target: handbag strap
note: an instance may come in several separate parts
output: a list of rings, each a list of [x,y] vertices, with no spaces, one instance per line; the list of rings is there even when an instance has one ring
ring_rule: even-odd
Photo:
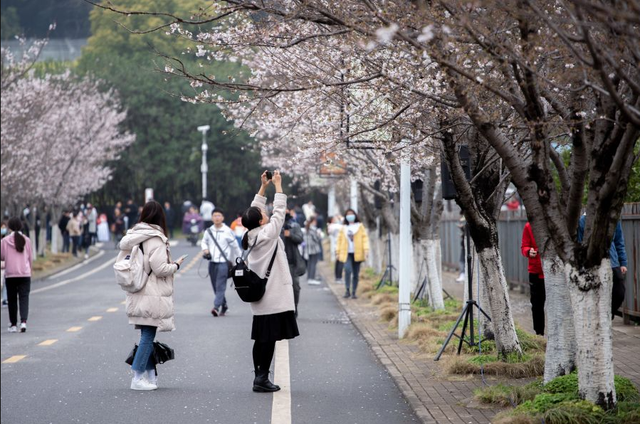
[[[211,230],[211,228],[208,228],[207,231],[214,242],[216,246],[222,255],[226,263],[227,262],[228,264],[229,261],[226,256],[223,250],[218,243]]]

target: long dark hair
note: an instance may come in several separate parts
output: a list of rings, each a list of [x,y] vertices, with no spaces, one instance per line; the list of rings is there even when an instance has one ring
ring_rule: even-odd
[[[142,223],[152,224],[161,227],[166,237],[167,235],[167,229],[166,218],[165,214],[164,209],[161,204],[156,201],[152,200],[145,204],[142,211],[140,215],[139,222]]]
[[[355,215],[355,221],[353,222],[360,222],[358,215],[353,209],[350,208],[346,210],[344,214],[344,219],[343,224],[346,225],[350,224],[350,223],[346,218],[347,214],[352,213]]]
[[[16,217],[9,218],[8,225],[9,229],[14,232],[14,239],[16,251],[22,253],[24,249],[26,242],[25,237],[19,232],[22,228],[22,223],[20,219]]]
[[[262,219],[262,211],[257,207],[251,207],[243,212],[241,220],[242,224],[247,230],[243,237],[242,242],[242,246],[245,251],[249,248],[248,241],[248,235],[249,231],[260,226],[260,222]]]

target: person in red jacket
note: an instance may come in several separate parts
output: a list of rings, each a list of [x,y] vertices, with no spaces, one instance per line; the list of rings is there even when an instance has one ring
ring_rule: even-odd
[[[522,255],[528,258],[528,266],[530,290],[530,299],[532,307],[532,314],[534,331],[539,335],[544,335],[545,319],[544,306],[546,298],[544,276],[540,257],[530,224],[527,222],[524,228],[522,238],[521,249]]]

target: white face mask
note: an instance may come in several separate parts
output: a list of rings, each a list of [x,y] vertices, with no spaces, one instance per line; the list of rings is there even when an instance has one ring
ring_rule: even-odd
[[[349,223],[354,223],[355,221],[355,217],[356,219],[355,215],[348,215],[347,214],[346,219]]]
[[[1,235],[3,235],[3,236],[7,234],[7,229],[6,227],[2,227],[1,230]]]

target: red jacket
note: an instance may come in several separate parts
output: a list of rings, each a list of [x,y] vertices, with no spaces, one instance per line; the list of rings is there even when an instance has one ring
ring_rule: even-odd
[[[539,278],[544,278],[541,261],[539,254],[535,257],[529,257],[529,252],[531,248],[538,250],[533,234],[530,224],[527,222],[525,225],[522,236],[521,251],[523,255],[528,258],[528,272],[531,274],[538,274]]]

